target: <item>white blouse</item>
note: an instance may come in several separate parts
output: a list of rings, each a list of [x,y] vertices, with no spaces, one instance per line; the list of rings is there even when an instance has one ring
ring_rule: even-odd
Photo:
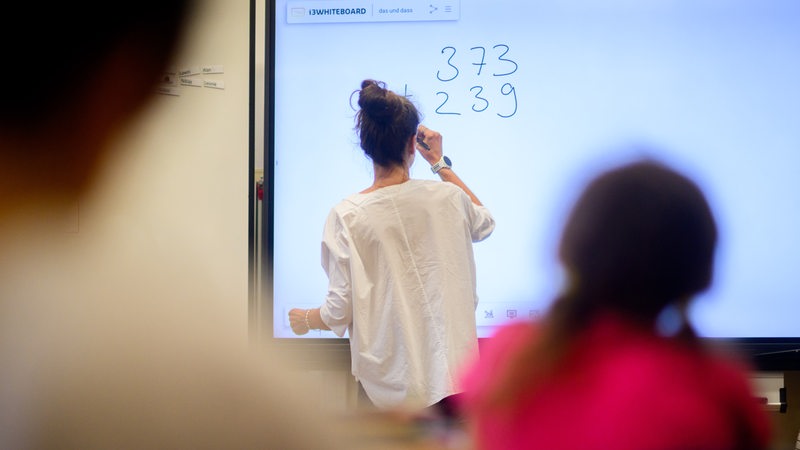
[[[322,321],[339,336],[349,333],[352,359],[352,373],[360,381],[371,400],[379,409],[400,406],[426,407],[457,391],[455,381],[466,358],[478,350],[475,311],[478,301],[472,243],[483,240],[492,233],[495,223],[488,209],[474,204],[465,192],[452,183],[427,180],[410,180],[404,183],[381,188],[366,194],[355,194],[343,200],[331,210],[325,226],[322,244],[322,264],[329,278],[328,294],[320,310]]]

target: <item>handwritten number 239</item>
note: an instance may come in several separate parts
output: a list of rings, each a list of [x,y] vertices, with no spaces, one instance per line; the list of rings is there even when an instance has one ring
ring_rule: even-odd
[[[483,112],[489,107],[490,103],[486,98],[482,96],[484,89],[482,86],[474,86],[469,90],[473,95],[474,100],[471,109],[476,112]],[[509,83],[504,83],[500,89],[500,93],[506,96],[513,100],[513,108],[511,112],[507,114],[496,113],[503,118],[509,118],[515,115],[517,111],[517,101],[516,92],[514,86]],[[442,97],[442,101],[436,109],[435,113],[446,115],[461,115],[461,113],[447,110],[445,106],[449,99],[449,94],[443,91],[439,91],[435,95]]]

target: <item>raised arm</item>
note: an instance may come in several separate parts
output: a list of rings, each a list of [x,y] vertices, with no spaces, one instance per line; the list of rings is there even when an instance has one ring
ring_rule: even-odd
[[[422,125],[419,125],[416,138],[416,148],[420,155],[432,166],[443,160],[442,139],[442,135],[438,132],[430,129]],[[464,191],[470,198],[474,204],[481,206],[483,205],[477,197],[451,168],[446,166],[442,168],[437,172],[442,180],[456,185]]]

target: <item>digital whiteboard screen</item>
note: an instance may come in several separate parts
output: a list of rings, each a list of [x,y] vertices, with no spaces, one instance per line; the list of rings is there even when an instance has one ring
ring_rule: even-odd
[[[465,0],[273,1],[274,33],[266,43],[274,58],[274,72],[268,76],[274,105],[269,139],[273,220],[271,227],[273,334],[275,338],[295,338],[286,319],[288,309],[319,307],[327,291],[327,278],[321,267],[320,246],[324,221],[333,204],[372,184],[372,165],[357,144],[352,94],[366,78],[376,79],[413,100],[423,115],[423,124],[443,133],[444,149],[455,169],[496,218],[496,230],[486,241],[475,244],[479,301],[476,315],[480,337],[486,337],[500,324],[542,315],[560,288],[562,277],[556,258],[556,248],[565,215],[585,183],[599,171],[641,155],[660,159],[695,179],[708,196],[721,230],[714,284],[697,302],[691,314],[702,336],[718,338],[797,337],[800,333],[800,96],[800,2],[792,0],[661,0],[647,1]],[[438,179],[418,157],[411,177]],[[335,338],[331,332],[312,332],[300,338]]]

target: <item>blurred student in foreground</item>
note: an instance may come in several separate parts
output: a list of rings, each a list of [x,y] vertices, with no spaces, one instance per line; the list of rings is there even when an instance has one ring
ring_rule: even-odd
[[[68,234],[61,218],[68,217],[78,201],[87,197],[115,140],[147,102],[165,65],[169,63],[192,6],[188,0],[139,1],[122,11],[83,2],[17,2],[3,9],[4,26],[0,28],[5,68],[0,76],[4,88],[0,102],[0,449],[78,449],[229,448],[290,449],[341,448],[309,405],[314,399],[295,390],[280,370],[286,361],[272,354],[266,368],[248,352],[237,320],[206,293],[203,275],[156,258],[130,259],[85,243],[101,237]]]
[[[767,449],[770,437],[768,417],[751,392],[743,364],[702,346],[685,314],[693,297],[710,286],[717,235],[715,222],[705,197],[693,182],[658,162],[640,161],[605,172],[588,185],[569,216],[560,244],[559,255],[566,272],[566,286],[541,323],[509,325],[499,331],[482,351],[481,357],[462,377],[466,397],[462,405],[473,426],[477,449],[558,449],[671,450],[700,449],[708,450]]]

